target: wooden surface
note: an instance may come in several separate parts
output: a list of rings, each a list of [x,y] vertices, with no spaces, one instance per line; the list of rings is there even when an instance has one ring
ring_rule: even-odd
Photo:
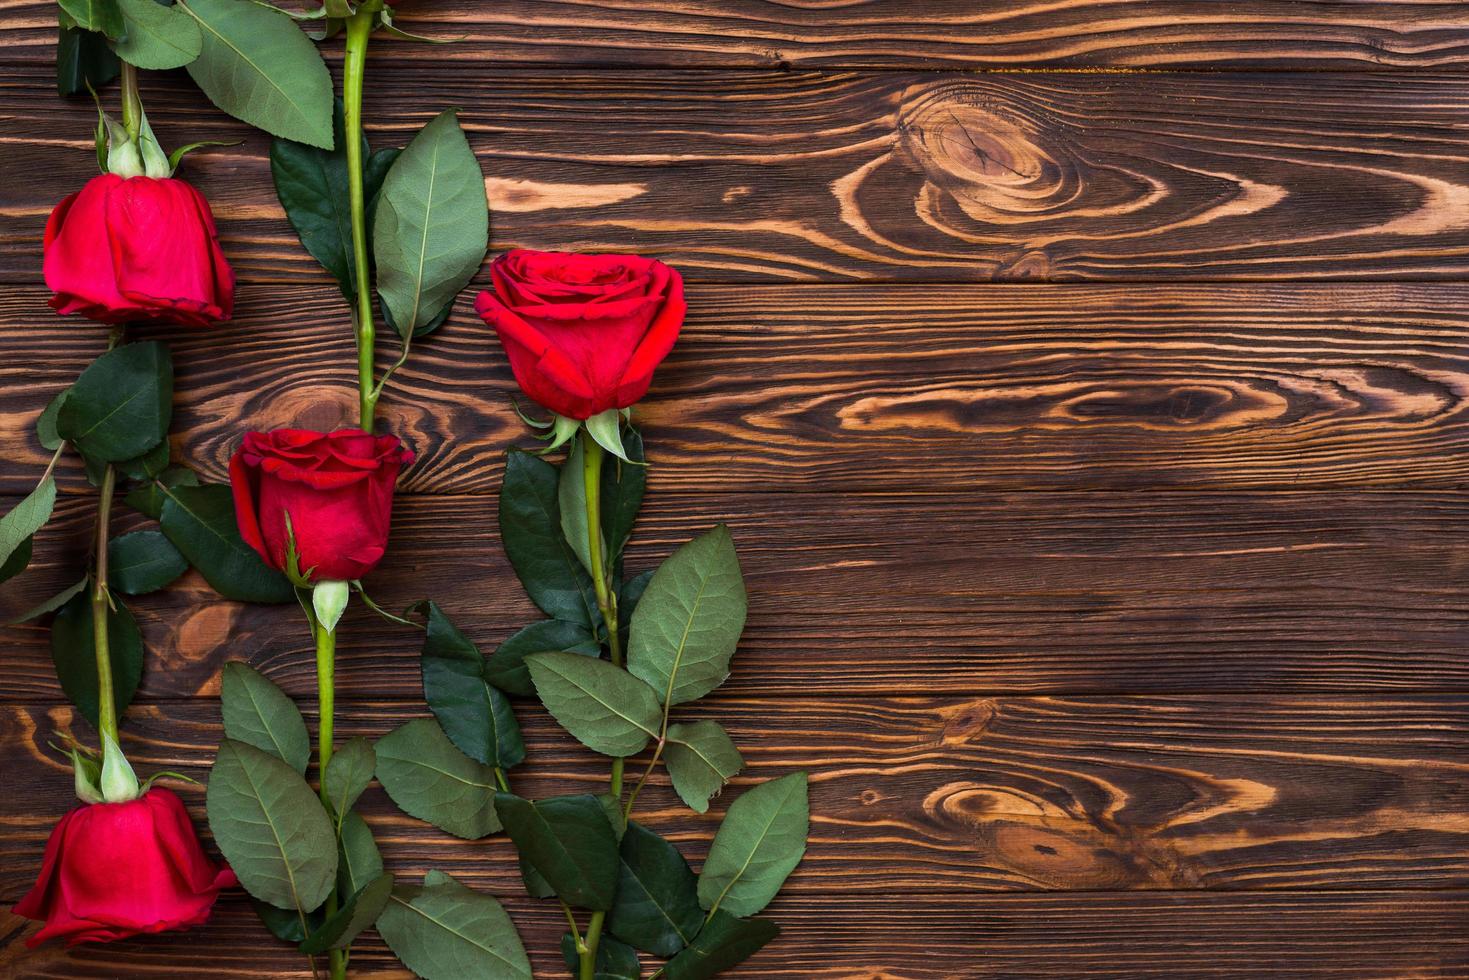
[[[725,721],[750,763],[739,784],[810,768],[814,819],[809,856],[770,910],[785,932],[733,976],[883,980],[998,977],[1452,977],[1469,975],[1469,494],[1469,7],[1456,2],[854,0],[843,4],[746,0],[414,0],[404,26],[466,39],[444,49],[375,41],[367,116],[375,144],[401,143],[439,107],[459,105],[492,199],[492,248],[636,249],[674,261],[690,280],[688,329],[639,411],[655,466],[628,564],[643,569],[716,520],[735,530],[751,595],[750,622],[729,683],[690,714]],[[148,113],[163,140],[243,139],[191,159],[185,171],[210,197],[242,285],[235,322],[211,331],[161,330],[179,365],[175,454],[217,481],[243,429],[346,422],[354,398],[347,310],[291,234],[268,183],[267,141],[210,109],[182,78],[147,76]],[[390,556],[368,584],[388,606],[432,594],[488,650],[533,615],[500,551],[493,513],[505,447],[528,441],[509,404],[514,381],[465,294],[450,325],[419,348],[384,400],[384,420],[420,453],[397,506]],[[0,198],[0,502],[9,507],[45,466],[31,427],[43,404],[101,349],[101,332],[46,309],[38,240],[49,207],[90,174],[91,105],[53,95],[48,3],[0,0],[8,47],[0,84],[6,175]],[[124,730],[135,765],[203,775],[218,729],[219,667],[242,657],[309,702],[313,657],[294,609],[224,603],[193,575],[133,604],[149,644],[148,674]],[[0,754],[11,801],[0,824],[0,902],[24,893],[71,782],[43,744],[75,723],[53,676],[44,626],[4,630]],[[6,917],[0,974],[24,978],[304,976],[299,955],[268,938],[235,894],[205,930],[78,951],[24,949],[27,923]],[[526,935],[539,976],[558,976],[559,912],[522,896],[508,842],[463,843],[401,816],[375,788],[364,804],[394,871],[442,868],[502,897]],[[415,639],[352,612],[342,628],[339,727],[372,736],[422,713]],[[0,592],[0,622],[70,582],[85,554],[89,499],[70,465],[57,521],[38,538],[34,568]],[[593,788],[606,768],[526,703],[527,794]],[[660,777],[639,807],[698,863],[719,815],[689,814]],[[352,960],[361,977],[406,976],[374,937]]]

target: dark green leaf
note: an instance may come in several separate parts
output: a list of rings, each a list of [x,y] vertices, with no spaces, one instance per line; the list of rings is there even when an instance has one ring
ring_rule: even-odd
[[[100,89],[118,77],[121,68],[119,60],[113,52],[104,36],[79,27],[65,26],[59,30],[56,55],[57,77],[57,88],[60,95],[68,97],[88,94],[88,88]]]
[[[526,657],[543,652],[568,652],[590,657],[598,657],[602,651],[600,645],[585,625],[552,619],[531,624],[507,639],[486,662],[484,674],[489,682],[504,691],[514,694],[529,696],[535,693],[534,685],[524,661]]]
[[[423,718],[407,722],[377,742],[377,778],[394,803],[408,814],[464,839],[479,839],[501,828],[494,804],[495,780],[492,768],[479,763],[457,750],[434,720]]]
[[[526,660],[539,696],[546,708],[567,731],[594,751],[616,757],[626,757],[641,751],[650,739],[657,737],[662,714],[657,694],[642,681],[608,661],[558,652],[537,654]]]
[[[33,537],[26,537],[10,554],[0,565],[0,584],[16,576],[27,567],[32,556],[33,548]]]
[[[459,749],[476,761],[503,769],[509,769],[523,761],[525,752],[519,726],[508,698],[485,681],[485,659],[474,644],[450,622],[434,602],[426,605],[427,630],[421,658],[425,697],[445,733]]]
[[[761,784],[743,793],[729,808],[713,842],[699,878],[698,896],[705,909],[722,909],[734,916],[754,915],[766,906],[804,855],[809,823],[806,773],[798,772]]]
[[[446,874],[430,870],[421,887],[397,887],[376,925],[384,941],[411,971],[427,980],[466,980],[470,978],[494,978],[498,980],[530,980],[532,973],[522,943],[509,917],[495,899],[473,891]]]
[[[628,649],[630,626],[638,605],[654,573],[650,570],[641,573],[632,578],[622,582],[618,591],[619,632],[623,651]]]
[[[558,506],[564,538],[585,569],[591,573],[593,566],[590,550],[584,465],[585,457],[582,439],[572,440],[565,462],[559,467],[558,494]],[[606,567],[610,567],[610,559],[605,557],[607,545],[604,537],[599,544]]]
[[[707,812],[709,798],[718,794],[727,780],[743,768],[743,759],[737,748],[724,730],[716,721],[706,720],[692,723],[671,725],[667,731],[668,742],[665,748],[665,762],[675,790],[683,801],[697,813]]]
[[[488,245],[488,209],[483,173],[458,123],[456,110],[447,110],[425,125],[393,163],[379,193],[372,232],[378,292],[401,336],[431,322],[455,297],[482,265]]]
[[[57,432],[86,456],[106,463],[128,460],[146,453],[166,437],[172,413],[173,369],[168,349],[159,342],[131,343],[106,352],[84,370],[61,405],[57,417]]]
[[[716,913],[710,921],[701,931],[694,944],[669,961],[664,970],[665,980],[706,980],[742,962],[761,949],[779,933],[779,928],[772,921],[759,919],[740,919],[721,911]]]
[[[503,548],[531,600],[553,619],[585,625],[589,630],[601,622],[591,579],[565,539],[560,520],[558,500],[558,471],[554,465],[513,448],[507,455],[506,471],[499,500],[499,519]]]
[[[383,872],[383,861],[370,829],[362,817],[356,811],[349,811],[341,821],[337,886],[340,893],[353,894],[359,891]]]
[[[221,485],[176,486],[167,491],[161,515],[161,527],[170,540],[218,593],[227,598],[248,602],[286,602],[294,599],[294,590],[285,576],[266,565],[255,551],[244,542],[239,533],[230,487]]]
[[[523,884],[529,896],[536,898],[547,898],[555,895],[555,891],[545,879],[535,869],[524,855],[519,855],[518,864]]]
[[[111,39],[121,38],[127,32],[117,0],[58,0],[59,5],[64,12],[71,17],[77,27],[102,34]]]
[[[562,899],[573,905],[594,910],[608,910],[613,903],[618,877],[618,841],[602,803],[593,795],[565,796],[533,802],[503,791],[496,794],[496,808],[518,850]]]
[[[705,917],[698,900],[696,878],[685,860],[674,845],[636,822],[630,822],[620,845],[620,871],[615,903],[608,917],[608,927],[619,939],[649,953],[661,956],[672,956],[689,944],[699,932]]]
[[[164,504],[167,500],[163,489],[178,486],[198,486],[198,477],[193,471],[181,466],[169,466],[153,481],[138,486],[128,492],[124,499],[127,504],[142,513],[156,520],[161,518]]]
[[[662,703],[679,704],[702,696],[720,685],[728,675],[730,661],[743,629],[746,613],[746,595],[738,558],[728,528],[723,525],[683,546],[656,570],[632,617],[627,660],[628,670],[655,688]]]
[[[108,581],[120,592],[130,595],[142,595],[161,589],[181,576],[188,568],[188,564],[177,550],[161,532],[154,530],[141,530],[125,534],[111,540],[108,545]]]
[[[76,593],[60,609],[51,627],[51,651],[57,675],[65,694],[94,727],[98,724],[99,696],[90,588]],[[132,699],[142,676],[144,654],[141,635],[133,617],[125,605],[114,599],[114,608],[107,613],[109,650],[112,667],[114,703],[119,717]]]
[[[56,428],[59,408],[71,389],[67,388],[58,393],[48,404],[37,419],[36,428],[38,439],[44,448],[50,451],[54,451],[59,448],[63,441]]]
[[[151,480],[163,473],[169,466],[171,455],[171,448],[166,437],[151,449],[139,456],[131,459],[117,462],[115,467],[122,475],[135,480]],[[154,0],[145,0],[150,4]]]
[[[224,731],[227,738],[253,746],[284,761],[299,773],[306,772],[310,754],[310,740],[304,720],[295,703],[274,683],[242,661],[230,661],[223,666],[221,684],[221,706]]]
[[[209,777],[206,800],[209,825],[220,850],[246,890],[255,897],[279,908],[313,910],[325,900],[336,880],[338,857],[333,826],[315,793],[300,774],[278,758],[247,744],[227,739],[222,742]]]
[[[333,146],[331,122],[333,99],[332,78],[315,47],[286,14],[247,0],[183,0],[185,8],[197,18],[203,33],[202,54],[188,66],[188,72],[202,91],[222,110],[273,135],[329,149]]]
[[[203,40],[199,25],[181,7],[160,5],[156,0],[117,0],[125,24],[126,36],[115,44],[116,54],[125,61],[140,68],[158,70],[182,67],[194,61],[201,53]]]
[[[615,578],[620,575],[622,552],[630,536],[642,503],[646,484],[647,466],[633,464],[644,461],[644,448],[640,433],[634,427],[626,426],[623,433],[623,447],[632,464],[612,457],[605,460],[601,480],[601,513],[604,536],[609,552],[607,564]]]
[[[8,563],[12,555],[24,546],[29,554],[31,537],[49,521],[53,510],[56,496],[56,485],[53,477],[47,476],[36,488],[0,519],[0,564]]]
[[[371,783],[376,763],[375,751],[366,738],[353,737],[334,749],[325,772],[324,785],[333,813],[341,820]]]
[[[307,955],[316,955],[331,949],[347,948],[355,937],[373,924],[388,903],[393,889],[394,877],[386,873],[378,876],[349,898],[336,913],[326,918],[320,927],[314,930],[310,936],[300,944],[299,951]]]
[[[320,927],[325,918],[321,909],[306,914],[304,927],[301,914],[295,909],[280,909],[252,897],[250,902],[255,911],[270,932],[277,938],[293,943],[300,943],[305,939],[308,929],[314,931]]]
[[[594,980],[639,980],[641,972],[636,950],[607,935],[603,935],[599,942],[594,967]],[[561,946],[563,960],[575,976],[579,968],[579,957],[574,936],[569,932],[562,935]]]

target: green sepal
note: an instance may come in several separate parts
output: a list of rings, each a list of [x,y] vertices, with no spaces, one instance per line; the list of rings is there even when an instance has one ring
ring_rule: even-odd
[[[109,803],[127,802],[138,798],[140,791],[139,782],[133,769],[121,749],[108,732],[102,731],[101,738],[103,749],[103,758],[98,786],[103,799]]]

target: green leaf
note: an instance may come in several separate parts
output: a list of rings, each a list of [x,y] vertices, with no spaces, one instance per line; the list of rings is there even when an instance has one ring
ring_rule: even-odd
[[[0,565],[0,584],[23,572],[30,562],[33,551],[33,538],[27,537],[10,554]]]
[[[370,829],[360,814],[354,811],[348,811],[340,823],[339,859],[337,878],[339,893],[354,895],[383,872],[383,861]]]
[[[47,476],[36,488],[0,520],[0,564],[8,562],[12,556],[24,546],[29,550],[29,542],[32,536],[48,522],[53,511],[57,492],[54,478]]]
[[[479,839],[501,828],[494,804],[495,779],[492,768],[476,762],[455,748],[435,720],[423,718],[407,722],[377,742],[377,778],[394,803],[408,814],[464,839]]]
[[[605,911],[612,906],[617,884],[618,868],[618,841],[603,804],[593,795],[564,796],[533,802],[502,791],[495,796],[496,808],[519,852],[562,899],[578,907]]]
[[[603,934],[598,946],[594,967],[594,980],[640,980],[642,973],[636,950],[612,937]],[[561,951],[565,963],[575,976],[579,968],[579,957],[574,936],[569,932],[562,935]]]
[[[644,683],[608,661],[567,653],[539,653],[526,660],[538,694],[546,708],[566,730],[589,748],[613,757],[626,757],[641,751],[651,738],[657,737],[662,714],[657,694]]]
[[[73,20],[77,27],[102,34],[111,39],[117,39],[125,34],[126,29],[117,0],[58,0],[59,5]]]
[[[134,458],[117,462],[115,466],[122,475],[135,480],[152,480],[164,472],[169,466],[171,458],[171,448],[166,438],[157,443],[153,448]]]
[[[411,971],[427,980],[464,980],[473,976],[501,980],[531,980],[531,967],[519,937],[509,917],[495,899],[474,891],[442,872],[429,871],[421,887],[397,887],[376,925],[386,944]]]
[[[555,891],[523,854],[518,856],[518,864],[523,884],[528,895],[535,898],[546,898],[555,896]]]
[[[36,605],[19,616],[0,625],[9,626],[17,625],[34,619],[63,607],[86,588],[89,583],[88,579],[84,578],[78,582]]]
[[[427,630],[421,658],[425,698],[445,733],[460,750],[478,762],[508,770],[524,760],[525,750],[519,726],[507,697],[485,681],[485,659],[474,644],[450,622],[435,603],[427,602]]]
[[[677,704],[696,699],[718,687],[728,676],[730,661],[743,629],[746,615],[746,594],[738,559],[728,528],[721,524],[712,531],[684,545],[660,566],[653,576],[632,617],[627,660],[628,670],[651,685],[666,704]]]
[[[609,552],[606,560],[614,578],[620,577],[622,552],[630,536],[641,506],[646,487],[647,467],[641,464],[645,458],[641,434],[634,428],[628,425],[623,436],[623,445],[630,463],[615,458],[604,463],[601,484],[601,511],[603,531]]]
[[[672,725],[668,728],[665,762],[675,790],[683,801],[699,814],[707,811],[709,799],[720,792],[726,781],[740,771],[744,761],[739,751],[722,727],[717,722],[705,720],[693,723]]]
[[[112,539],[108,545],[108,580],[120,592],[130,595],[141,595],[156,591],[174,581],[188,569],[188,564],[177,550],[161,532],[154,530],[141,530],[128,533]]]
[[[227,738],[253,746],[284,761],[299,773],[306,772],[310,754],[310,740],[303,717],[294,702],[274,683],[244,662],[231,660],[224,665],[221,677],[221,706],[224,731]]]
[[[128,344],[106,352],[84,370],[61,405],[57,417],[57,434],[74,444],[82,454],[101,462],[118,462],[142,455],[165,438],[171,420],[173,373],[169,351],[163,344],[152,341]]]
[[[650,570],[641,573],[632,578],[622,582],[618,590],[619,631],[623,649],[627,650],[629,646],[630,625],[642,596],[652,578],[654,572]]]
[[[75,26],[64,26],[59,30],[56,54],[57,88],[60,95],[69,97],[86,94],[89,89],[97,90],[119,77],[120,63],[104,36]]]
[[[58,679],[67,697],[93,726],[97,727],[100,699],[93,631],[93,617],[90,588],[75,593],[61,608],[51,626],[51,652]],[[115,601],[107,615],[110,659],[112,666],[114,703],[119,717],[132,700],[142,676],[144,654],[141,635],[132,614],[121,601]]]
[[[621,940],[649,953],[665,957],[674,955],[690,943],[699,932],[705,917],[698,900],[696,878],[685,860],[674,845],[640,824],[631,821],[621,843],[619,879],[615,903],[608,917],[608,928]]]
[[[373,778],[376,762],[376,756],[372,745],[366,738],[354,737],[335,748],[327,765],[324,780],[324,785],[331,808],[340,824],[362,793],[367,789]]]
[[[36,430],[38,439],[44,448],[54,452],[64,441],[56,430],[57,418],[61,404],[69,393],[70,388],[62,390],[51,400],[38,418],[36,424]]]
[[[277,195],[291,224],[307,251],[333,276],[349,303],[355,303],[355,263],[352,252],[349,174],[347,163],[344,109],[340,98],[334,103],[333,128],[335,149],[327,150],[286,139],[273,139],[270,152],[271,169]],[[364,193],[370,225],[374,202],[396,149],[382,150],[371,154],[365,137],[361,142],[364,161]]]
[[[169,466],[154,480],[134,488],[123,498],[127,504],[142,513],[156,520],[161,518],[164,504],[167,499],[163,490],[179,486],[198,486],[198,477],[193,471],[181,466]]]
[[[663,975],[668,980],[706,980],[742,962],[761,949],[780,932],[778,926],[769,920],[757,919],[740,919],[721,911],[715,914],[691,946],[666,964]]]
[[[209,825],[219,848],[243,886],[253,896],[279,908],[313,910],[325,900],[336,880],[338,857],[332,824],[314,792],[297,771],[276,757],[245,743],[226,738],[221,744],[208,781],[206,804]]]
[[[332,78],[315,47],[287,15],[250,0],[181,0],[180,4],[199,21],[203,42],[200,56],[188,66],[189,75],[212,102],[222,110],[273,135],[328,149],[332,148]]]
[[[331,949],[346,949],[355,937],[374,923],[387,904],[393,890],[394,876],[386,873],[378,876],[349,898],[336,913],[330,916],[300,944],[299,951],[309,956],[319,954]]]
[[[153,0],[118,0],[127,35],[116,43],[115,51],[121,59],[140,68],[158,70],[182,67],[194,61],[202,51],[203,39],[199,25],[182,9],[175,6],[164,6]]]
[[[552,619],[535,623],[522,629],[503,642],[493,655],[485,662],[484,675],[491,684],[507,693],[527,696],[534,695],[535,689],[524,659],[534,654],[548,652],[568,652],[590,657],[600,657],[601,646],[585,625]]]
[[[561,525],[558,500],[558,470],[551,463],[515,449],[509,451],[498,508],[502,545],[530,599],[551,618],[592,628],[601,622],[591,579],[565,539]]]
[[[564,538],[587,572],[592,572],[592,559],[590,553],[584,471],[584,449],[581,440],[574,440],[567,454],[566,460],[560,468],[558,483],[558,508]],[[607,546],[604,538],[600,546],[605,555]],[[609,566],[611,560],[603,558]]]
[[[291,943],[300,943],[306,938],[308,929],[313,932],[319,929],[325,918],[323,911],[319,909],[306,914],[304,925],[300,913],[294,909],[280,909],[252,897],[248,900],[264,925],[275,937]]]
[[[425,125],[393,163],[378,197],[373,236],[378,291],[401,337],[432,321],[473,277],[484,260],[488,245],[488,208],[483,175],[458,122],[456,110],[447,110]]]
[[[809,823],[806,772],[797,772],[749,789],[730,806],[713,842],[700,875],[697,894],[704,909],[721,909],[735,916],[754,915],[766,906],[804,855]]]
[[[221,485],[191,486],[178,485],[168,490],[160,519],[162,530],[185,557],[220,595],[237,601],[275,603],[292,601],[295,591],[285,576],[266,565],[255,551],[244,542],[239,533],[230,487]]]

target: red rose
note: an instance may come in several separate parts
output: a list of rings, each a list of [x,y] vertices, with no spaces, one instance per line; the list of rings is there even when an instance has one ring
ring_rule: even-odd
[[[204,197],[188,183],[174,178],[124,177],[109,173],[92,178],[81,191],[66,198],[52,212],[44,234],[44,278],[54,295],[49,304],[62,315],[77,313],[105,324],[157,319],[201,327],[231,316],[235,278],[219,246],[211,211]]]
[[[45,922],[45,926],[26,941],[29,948],[62,936],[70,946],[83,942],[107,942],[139,934],[185,929],[206,922],[219,891],[237,884],[234,874],[205,855],[181,800],[167,789],[153,788],[135,801],[84,805],[66,814],[51,833],[38,882],[12,910],[18,915]]]
[[[355,428],[326,434],[304,430],[282,429],[266,433],[248,432],[229,465],[238,525],[243,539],[276,569],[289,572],[287,517],[298,554],[299,571],[312,581],[361,579],[383,558],[389,533],[394,486],[400,470],[415,458],[394,436],[374,436]]]
[[[647,392],[655,368],[668,354],[678,336],[686,309],[681,278],[675,270],[658,261],[631,255],[582,255],[514,250],[496,259],[490,267],[495,290],[480,293],[475,310],[497,331],[519,385],[531,399],[562,416],[582,420],[606,411],[631,406]]]

